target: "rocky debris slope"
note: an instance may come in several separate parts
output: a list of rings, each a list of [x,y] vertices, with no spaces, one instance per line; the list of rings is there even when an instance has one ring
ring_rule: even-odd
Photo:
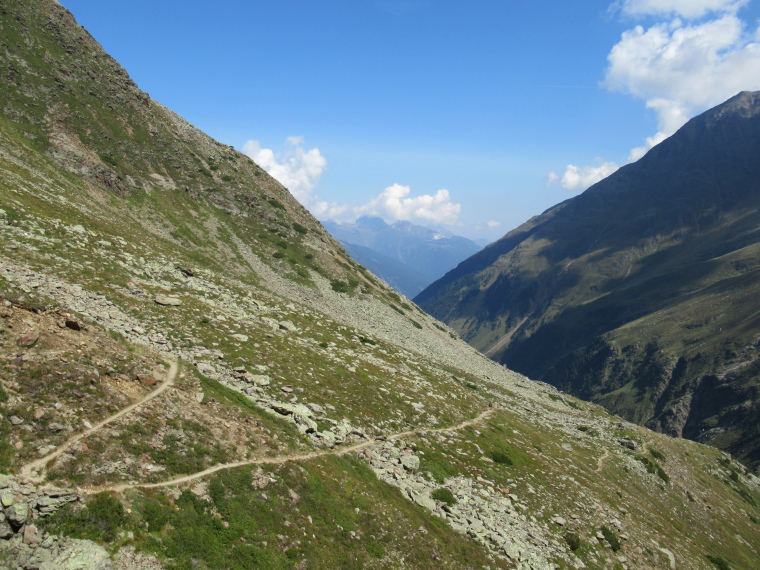
[[[454,529],[475,539],[498,556],[503,556],[512,561],[534,569],[554,568],[545,561],[565,551],[565,546],[557,542],[553,536],[547,536],[543,527],[528,519],[524,513],[528,508],[506,489],[496,489],[494,483],[484,479],[475,480],[465,477],[448,478],[442,486],[438,484],[428,476],[418,472],[421,460],[401,441],[393,441],[360,452],[359,457],[367,461],[379,479],[400,489],[411,500],[448,522]],[[435,490],[448,489],[454,499],[451,504],[433,498]],[[576,558],[567,556],[566,563],[577,565],[581,562]]]
[[[52,514],[61,507],[71,502],[80,500],[80,495],[67,489],[58,489],[45,487],[37,488],[32,485],[20,483],[9,475],[0,475],[0,501],[2,505],[0,516],[0,559],[11,562],[11,568],[36,568],[41,570],[91,568],[97,570],[106,570],[111,568],[110,556],[105,549],[94,542],[50,535],[38,528],[37,521]]]

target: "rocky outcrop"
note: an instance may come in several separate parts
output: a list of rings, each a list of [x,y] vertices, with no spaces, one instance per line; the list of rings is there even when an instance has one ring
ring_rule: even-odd
[[[51,535],[40,528],[38,522],[70,503],[80,502],[83,496],[71,490],[37,486],[17,480],[12,476],[0,474],[0,547],[0,559],[13,561],[12,569],[60,570],[130,570],[158,569],[162,567],[154,557],[146,555],[136,555],[132,549],[116,555],[116,567],[107,550],[93,541]]]

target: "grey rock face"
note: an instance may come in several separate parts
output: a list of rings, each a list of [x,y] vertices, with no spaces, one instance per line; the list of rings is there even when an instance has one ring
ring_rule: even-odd
[[[54,560],[44,563],[39,566],[39,570],[111,570],[112,566],[110,558],[107,551],[102,547],[92,541],[73,539],[68,545]]]

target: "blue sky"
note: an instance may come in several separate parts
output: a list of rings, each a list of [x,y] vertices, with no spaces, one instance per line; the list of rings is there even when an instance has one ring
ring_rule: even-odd
[[[495,239],[545,209],[576,194],[676,130],[685,120],[743,90],[760,90],[760,0],[611,0],[514,2],[510,0],[293,0],[261,1],[132,0],[118,3],[99,0],[60,0],[86,29],[122,64],[142,89],[217,139],[246,152],[280,180],[318,217],[345,220],[368,214],[446,227],[468,237]]]

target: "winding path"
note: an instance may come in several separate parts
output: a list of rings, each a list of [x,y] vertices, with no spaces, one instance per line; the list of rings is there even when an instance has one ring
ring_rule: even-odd
[[[603,462],[608,458],[610,454],[608,449],[605,448],[603,455],[598,458],[597,463],[597,467],[595,470],[596,473],[600,473],[603,466]]]
[[[20,476],[39,483],[44,477],[47,464],[57,458],[77,442],[97,431],[106,425],[126,415],[141,405],[165,392],[174,382],[178,369],[178,363],[176,358],[170,357],[167,361],[170,365],[164,380],[158,388],[141,399],[80,433],[73,436],[58,446],[53,452],[23,466],[20,471]],[[32,474],[37,470],[37,475]]]
[[[372,439],[359,443],[327,451],[321,451],[304,454],[298,454],[273,457],[261,457],[248,460],[217,465],[199,472],[156,483],[131,484],[127,483],[102,486],[94,488],[81,488],[81,492],[94,493],[105,491],[121,492],[128,489],[139,488],[143,489],[165,487],[193,481],[222,470],[257,464],[281,464],[293,461],[304,461],[330,455],[340,456],[369,447],[383,440]],[[414,434],[422,434],[439,433],[451,431],[457,431],[481,422],[491,415],[494,410],[490,408],[474,418],[452,427],[411,430],[394,434],[384,438],[384,440],[396,440]]]

